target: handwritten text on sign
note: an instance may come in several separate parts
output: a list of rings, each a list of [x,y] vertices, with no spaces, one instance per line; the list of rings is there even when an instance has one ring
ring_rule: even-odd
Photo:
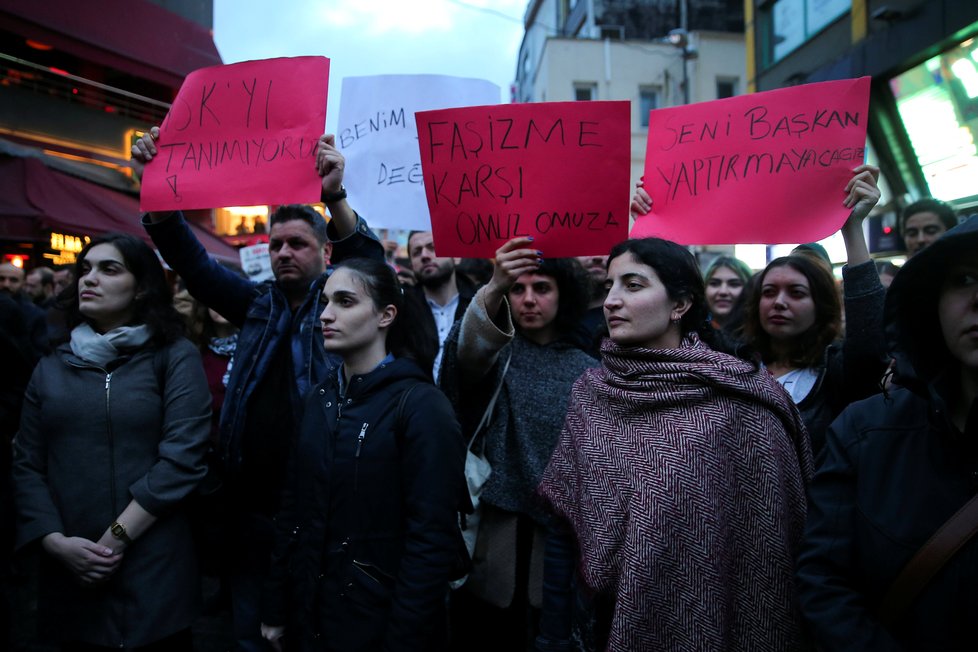
[[[440,256],[492,257],[499,246],[516,236],[535,236],[534,245],[550,257],[601,254],[626,237],[628,224],[630,111],[628,102],[568,102],[517,104],[423,112],[416,114],[424,180],[436,249]]]
[[[157,157],[146,167],[141,195],[141,210],[197,209],[234,205],[305,203],[319,201],[320,181],[315,168],[315,149],[325,125],[329,60],[323,57],[300,57],[255,61],[196,70],[187,77],[161,127]]]
[[[786,243],[817,241],[839,230],[849,211],[842,204],[852,169],[863,164],[870,78],[819,83],[651,112],[645,167],[645,187],[653,199],[653,211],[636,221],[631,237],[660,236],[685,244]]]
[[[376,226],[413,230],[430,230],[430,220],[424,192],[415,116],[415,112],[465,106],[497,104],[501,95],[498,86],[484,80],[438,75],[384,75],[380,76],[344,78],[336,142],[346,158],[347,172],[344,179],[350,202]]]

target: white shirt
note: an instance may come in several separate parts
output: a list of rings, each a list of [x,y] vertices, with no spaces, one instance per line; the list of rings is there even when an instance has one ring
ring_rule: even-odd
[[[818,378],[818,374],[815,368],[806,368],[802,369],[796,369],[776,378],[788,393],[795,404],[799,404],[810,393]]]
[[[448,303],[443,306],[439,305],[434,301],[426,298],[434,319],[438,336],[439,344],[439,349],[433,365],[433,377],[437,381],[443,353],[444,344],[450,332],[455,320],[455,314],[457,310],[459,302],[459,296],[457,293]]]

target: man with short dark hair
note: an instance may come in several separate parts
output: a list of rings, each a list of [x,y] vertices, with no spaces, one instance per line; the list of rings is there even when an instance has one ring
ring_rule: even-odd
[[[74,283],[74,272],[71,265],[63,265],[55,269],[53,278],[54,288],[54,295],[57,296],[66,288]]]
[[[47,308],[53,303],[54,293],[54,271],[47,267],[40,266],[31,270],[26,276],[24,284],[24,291],[38,307]]]
[[[269,252],[274,280],[256,285],[212,261],[178,212],[147,215],[142,222],[165,260],[184,280],[190,294],[240,328],[234,364],[230,374],[220,420],[220,451],[225,473],[225,487],[234,523],[230,553],[234,637],[237,650],[257,652],[268,649],[260,633],[260,591],[267,571],[274,531],[273,517],[277,513],[291,441],[303,395],[335,369],[339,361],[325,352],[319,320],[319,298],[327,276],[327,260],[363,256],[384,261],[384,249],[366,224],[349,206],[342,183],[345,160],[335,147],[332,134],[322,136],[317,146],[317,166],[322,179],[322,198],[332,218],[329,224],[308,205],[279,206],[269,221]],[[155,127],[132,148],[135,162],[146,163],[157,155],[155,140],[160,133]]]
[[[958,222],[955,210],[948,203],[932,198],[925,198],[908,205],[903,211],[900,222],[900,231],[904,241],[908,257],[914,256],[935,241],[946,231],[956,226]]]
[[[603,305],[608,292],[605,285],[607,277],[607,255],[577,256],[577,260],[587,274],[589,282],[588,291],[589,301],[588,306],[573,336],[575,344],[593,357],[600,358],[600,347],[601,341],[598,335],[605,325],[605,319]]]
[[[406,289],[415,299],[426,302],[428,311],[418,311],[425,316],[423,323],[417,325],[429,339],[437,338],[438,352],[432,369],[433,377],[437,381],[444,344],[455,322],[462,318],[475,292],[475,288],[465,275],[456,274],[456,261],[450,257],[438,257],[435,253],[432,233],[428,231],[410,231],[408,239],[408,252],[417,283],[414,288]]]

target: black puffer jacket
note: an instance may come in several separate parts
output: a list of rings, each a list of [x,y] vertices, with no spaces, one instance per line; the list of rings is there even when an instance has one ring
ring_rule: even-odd
[[[944,522],[978,492],[978,408],[973,404],[963,433],[948,418],[948,403],[957,393],[961,378],[942,338],[936,305],[949,262],[963,252],[975,257],[978,250],[978,221],[977,217],[951,231],[907,263],[894,280],[887,297],[888,338],[897,362],[897,390],[853,404],[828,429],[824,457],[809,491],[811,500],[806,536],[798,570],[801,606],[820,646],[827,650],[974,650],[973,624],[978,617],[978,540],[971,540],[935,577],[893,628],[885,629],[874,613],[888,588],[911,557]]]
[[[817,457],[824,445],[825,431],[836,417],[852,402],[865,398],[879,391],[879,382],[885,371],[888,362],[882,337],[883,307],[885,292],[872,261],[850,267],[843,267],[846,323],[845,338],[827,347],[818,370],[818,378],[812,390],[798,405],[811,440],[813,454]]]
[[[273,564],[263,602],[263,623],[287,626],[287,637],[297,649],[360,650],[434,650],[445,639],[445,592],[462,547],[456,512],[465,493],[464,466],[465,448],[454,413],[446,398],[411,360],[397,359],[364,375],[352,377],[344,397],[335,376],[330,377],[309,394],[277,526]],[[397,408],[403,392],[412,391],[405,403],[398,430]]]

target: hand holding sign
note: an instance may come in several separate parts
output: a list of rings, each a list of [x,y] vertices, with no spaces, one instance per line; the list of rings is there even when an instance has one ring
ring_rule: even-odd
[[[864,158],[870,78],[818,83],[651,112],[645,170],[645,187],[654,204],[650,213],[636,221],[631,237],[655,235],[686,244],[779,243],[815,241],[836,232],[848,215],[836,194]]]
[[[323,198],[341,191],[345,165],[345,159],[335,147],[335,135],[327,134],[321,137],[317,145],[316,156],[317,171],[322,178],[321,182]]]
[[[323,57],[302,57],[256,61],[199,69],[187,77],[156,136],[151,161],[144,173],[140,207],[146,211],[207,208],[230,205],[306,203],[319,201],[320,183],[315,167],[318,138],[325,124],[329,60]]]
[[[131,157],[130,166],[136,179],[141,181],[146,164],[151,161],[159,153],[154,142],[159,138],[160,132],[159,127],[154,126],[141,137],[137,139],[135,143],[131,148]]]
[[[494,318],[502,304],[502,300],[521,275],[535,272],[540,266],[542,259],[542,252],[532,248],[534,237],[518,237],[508,241],[496,251],[493,275],[487,285],[485,307],[487,314]]]
[[[878,167],[870,165],[864,165],[853,170],[854,175],[848,182],[845,188],[847,196],[843,203],[845,207],[853,209],[847,221],[861,222],[878,202],[881,196],[878,182],[880,171]]]

